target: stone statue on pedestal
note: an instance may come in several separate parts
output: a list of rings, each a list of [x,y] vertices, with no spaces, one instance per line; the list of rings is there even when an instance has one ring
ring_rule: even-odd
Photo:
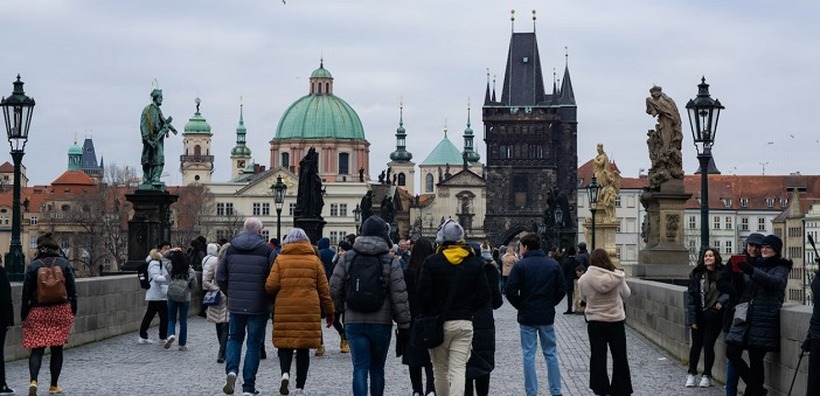
[[[151,189],[164,190],[164,183],[161,182],[161,177],[164,167],[164,139],[168,137],[170,132],[177,134],[177,130],[171,125],[172,117],[164,117],[160,108],[163,100],[162,89],[155,88],[151,93],[152,103],[146,106],[141,114],[140,128],[143,146],[141,158],[141,162],[143,170],[143,178],[139,188],[144,190]]]
[[[595,168],[594,174],[600,187],[599,204],[599,208],[604,210],[603,221],[609,223],[615,222],[617,218],[616,214],[615,201],[619,192],[621,178],[619,172],[611,170],[611,164],[603,148],[603,144],[599,143],[597,146],[597,155],[594,160]]]
[[[311,147],[305,157],[300,161],[298,190],[296,210],[297,216],[304,217],[321,217],[322,209],[324,205],[323,198],[322,181],[318,173],[318,155],[315,148]]]
[[[373,192],[369,189],[362,198],[360,203],[361,215],[361,220],[362,224],[371,216],[373,215],[372,208],[372,204]]]
[[[648,172],[649,190],[658,191],[662,183],[668,180],[683,180],[681,145],[683,137],[680,114],[674,101],[662,92],[662,88],[654,85],[650,90],[650,97],[646,97],[646,113],[658,119],[654,130],[649,130],[647,134],[647,143],[652,166]]]

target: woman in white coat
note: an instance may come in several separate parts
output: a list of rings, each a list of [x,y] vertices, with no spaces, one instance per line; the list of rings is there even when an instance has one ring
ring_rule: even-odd
[[[158,248],[152,249],[147,258],[150,283],[150,288],[146,291],[145,296],[148,306],[140,327],[139,334],[138,344],[151,344],[155,341],[148,339],[148,328],[156,315],[160,318],[158,339],[164,343],[166,339],[168,326],[167,292],[168,282],[168,271],[162,263],[162,253],[170,246],[166,243]]]
[[[225,244],[221,250],[219,250],[219,244],[209,243],[206,250],[207,255],[203,262],[203,291],[217,291],[220,295],[219,304],[209,306],[207,309],[207,320],[215,324],[217,337],[219,344],[217,363],[225,363],[225,351],[228,334],[229,325],[228,321],[227,296],[221,292],[214,278],[219,266],[219,259],[229,244]],[[219,257],[216,256],[219,251]]]

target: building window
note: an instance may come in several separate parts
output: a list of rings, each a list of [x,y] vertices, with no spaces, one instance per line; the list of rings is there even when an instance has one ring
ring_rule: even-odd
[[[288,212],[291,217],[292,215],[293,217],[296,206],[296,204],[294,203],[290,203],[289,206]]]
[[[337,204],[331,204],[330,207],[330,215],[331,217],[335,217],[339,215],[339,205]]]
[[[766,198],[766,204],[767,208],[773,208],[774,206],[774,198]]]
[[[260,233],[266,242],[270,240],[270,231],[267,229],[262,229]]]
[[[616,246],[616,256],[619,260],[621,259],[622,251],[622,247],[620,246]]]
[[[432,173],[428,173],[425,177],[425,191],[429,193],[433,192],[434,186],[434,177]]]
[[[404,173],[399,173],[398,176],[398,185],[401,186],[405,186],[406,184],[406,177]]]
[[[217,213],[215,213],[219,216],[224,216],[225,214],[225,203],[219,202],[216,205]]]
[[[262,203],[262,214],[263,216],[267,216],[270,215],[270,203],[266,202],[264,203]]]
[[[522,175],[513,175],[512,185],[513,191],[513,206],[519,208],[523,208],[527,206],[528,200],[528,187],[529,183],[526,175]]]
[[[339,169],[338,173],[344,175],[350,174],[349,173],[349,153],[339,153],[338,155],[339,165]]]
[[[728,255],[730,255],[733,253],[732,248],[733,250],[733,245],[732,241],[726,241],[724,245],[724,253]]]
[[[623,218],[619,217],[616,220],[616,232],[620,233],[621,231],[622,233],[622,226]]]
[[[621,206],[621,197],[619,193],[615,198],[615,206],[616,208],[620,208]]]
[[[347,204],[343,203],[344,204],[339,204],[339,216],[343,217],[347,217],[348,216],[347,211]]]
[[[730,230],[734,229],[733,228],[733,217],[729,216],[726,216],[725,219],[725,229]]]
[[[717,230],[721,229],[721,227],[720,216],[714,216],[713,219],[713,229]]]
[[[255,202],[252,205],[252,212],[253,216],[260,216],[261,214],[261,203]]]
[[[30,219],[30,225],[37,225],[38,223],[38,217],[36,216],[31,216]]]
[[[30,248],[33,249],[37,248],[37,242],[38,236],[36,235],[31,235],[30,238]]]
[[[741,231],[748,231],[749,229],[749,218],[747,217],[742,217],[741,219],[741,223],[740,227]]]
[[[234,212],[233,203],[227,202],[229,203],[225,203],[225,215],[229,216],[233,216],[234,214]]]
[[[740,198],[740,204],[741,208],[746,208],[748,207],[749,199],[744,197]]]
[[[721,241],[719,240],[714,240],[713,243],[713,248],[714,248],[718,251],[720,251],[721,245]]]
[[[782,208],[786,208],[788,205],[788,200],[787,198],[784,198],[780,199],[780,205]]]
[[[688,221],[689,225],[689,229],[696,229],[697,227],[696,220],[696,216],[689,216],[689,220]]]
[[[758,231],[765,231],[766,229],[766,219],[762,217],[760,218],[758,218]]]
[[[285,152],[281,153],[281,158],[280,165],[285,168],[289,168],[290,164],[289,158],[289,154],[288,152]]]

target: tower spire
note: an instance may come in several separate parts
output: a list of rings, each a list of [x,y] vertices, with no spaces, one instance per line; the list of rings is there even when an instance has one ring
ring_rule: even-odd
[[[534,34],[536,31],[536,11],[534,8],[532,11],[533,30]]]
[[[515,10],[513,9],[512,8],[510,16],[511,26],[511,33],[514,33],[514,28],[515,14]]]
[[[399,126],[396,130],[396,150],[390,154],[391,161],[402,162],[406,162],[411,160],[414,155],[406,150],[406,131],[403,125],[403,99],[400,99],[400,113]]]
[[[486,105],[490,103],[491,96],[490,95],[490,72],[488,67],[487,69],[487,79],[485,95],[484,104]]]
[[[467,112],[467,125],[463,135],[464,143],[464,148],[462,153],[465,163],[476,162],[480,160],[480,156],[474,149],[474,136],[473,131],[471,128],[471,103],[468,97]]]

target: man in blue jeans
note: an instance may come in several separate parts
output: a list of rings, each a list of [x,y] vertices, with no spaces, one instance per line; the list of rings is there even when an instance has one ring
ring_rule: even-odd
[[[564,297],[566,287],[564,276],[558,263],[554,259],[547,257],[541,249],[541,241],[539,236],[532,232],[523,236],[520,241],[520,253],[523,258],[517,262],[510,273],[505,290],[507,299],[518,311],[517,320],[520,327],[520,338],[522,350],[526,396],[536,396],[538,392],[538,384],[535,357],[538,340],[540,338],[542,352],[546,361],[550,393],[554,396],[561,394],[561,382],[554,326],[555,307]]]
[[[340,258],[334,269],[330,284],[330,293],[337,311],[344,311],[344,327],[350,349],[353,366],[353,377],[352,384],[354,396],[368,396],[368,374],[370,378],[370,396],[380,396],[384,394],[385,383],[384,368],[392,334],[394,320],[398,326],[397,344],[406,343],[411,318],[403,272],[399,265],[399,258],[393,256],[389,253],[392,243],[389,237],[389,226],[377,215],[372,215],[362,224],[362,235],[356,239],[351,250],[344,253]],[[386,293],[382,306],[372,312],[358,311],[346,302],[346,281],[352,265],[380,265],[386,285]]]
[[[270,317],[271,307],[270,300],[265,291],[265,283],[275,257],[275,252],[261,235],[263,226],[260,219],[251,217],[244,222],[243,231],[231,241],[220,262],[216,276],[217,283],[222,291],[228,296],[229,332],[226,350],[226,382],[223,388],[224,394],[233,394],[235,386],[243,342],[247,331],[247,349],[243,367],[243,395],[259,394],[254,385],[260,359],[260,350],[263,343],[266,324]]]

